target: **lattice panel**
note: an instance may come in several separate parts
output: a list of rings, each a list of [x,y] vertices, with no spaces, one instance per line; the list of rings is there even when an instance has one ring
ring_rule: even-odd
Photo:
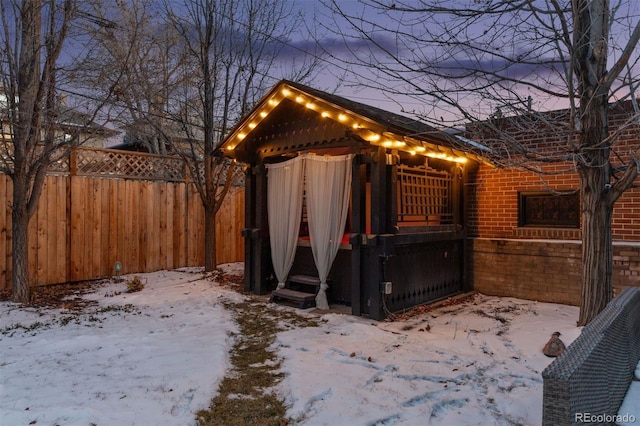
[[[55,151],[51,154],[51,159],[58,155],[62,156],[51,163],[46,172],[53,174],[67,174],[69,171],[69,158],[67,153],[62,153]],[[0,162],[11,170],[13,167],[13,146],[9,143],[0,143]],[[37,157],[41,155],[43,151],[43,145],[37,145],[35,156]]]
[[[184,181],[184,164],[181,159],[162,156],[134,154],[120,151],[85,149],[77,151],[76,170],[77,175],[110,176],[134,179],[176,181]]]
[[[67,154],[54,162],[49,166],[48,171],[49,173],[58,174],[67,174],[69,171],[69,158]]]
[[[450,221],[452,217],[451,195],[453,178],[451,174],[445,171],[436,170],[425,166],[415,167],[400,165],[398,169],[398,222],[420,222],[427,221],[431,218],[438,217],[440,221]]]

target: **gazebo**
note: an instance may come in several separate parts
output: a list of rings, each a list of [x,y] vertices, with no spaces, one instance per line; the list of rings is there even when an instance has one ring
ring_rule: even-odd
[[[283,80],[273,87],[224,140],[221,149],[225,155],[246,165],[245,188],[245,290],[260,294],[272,293],[272,300],[288,300],[302,307],[315,305],[326,309],[329,302],[349,305],[353,314],[381,320],[391,313],[468,291],[465,263],[467,182],[482,158],[472,153],[470,141],[436,129],[415,120],[289,81]]]

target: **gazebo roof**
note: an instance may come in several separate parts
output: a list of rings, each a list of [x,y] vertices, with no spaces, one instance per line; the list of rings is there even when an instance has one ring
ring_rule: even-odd
[[[299,105],[299,108],[314,111],[320,119],[339,122],[354,135],[371,144],[416,154],[455,161],[465,161],[469,158],[486,163],[485,159],[472,153],[475,145],[469,145],[467,141],[411,118],[347,99],[343,97],[318,90],[292,81],[282,80],[272,88],[228,135],[219,148],[228,156],[235,157],[234,151],[242,148],[249,135],[259,129],[263,120],[283,105]]]

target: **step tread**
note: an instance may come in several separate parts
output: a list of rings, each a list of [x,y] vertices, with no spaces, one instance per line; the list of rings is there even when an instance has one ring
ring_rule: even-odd
[[[320,285],[320,280],[318,277],[303,275],[294,275],[289,277],[288,281],[305,284],[314,285]]]
[[[296,300],[302,301],[307,300],[315,300],[315,294],[284,288],[280,289],[277,289],[272,292],[272,296],[274,296]]]

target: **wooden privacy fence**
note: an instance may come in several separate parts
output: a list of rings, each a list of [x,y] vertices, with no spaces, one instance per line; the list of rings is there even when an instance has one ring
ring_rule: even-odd
[[[182,162],[179,158],[81,147],[55,165],[46,179],[37,210],[29,224],[29,272],[32,286],[96,279],[113,276],[115,262],[122,263],[122,273],[146,272],[190,266],[201,266],[204,262],[204,210],[194,185],[188,182]],[[232,188],[218,214],[216,224],[217,263],[243,261],[244,245],[240,234],[244,218],[244,192],[242,188]],[[12,181],[5,175],[0,174],[0,274],[0,289],[11,288],[11,215]]]

